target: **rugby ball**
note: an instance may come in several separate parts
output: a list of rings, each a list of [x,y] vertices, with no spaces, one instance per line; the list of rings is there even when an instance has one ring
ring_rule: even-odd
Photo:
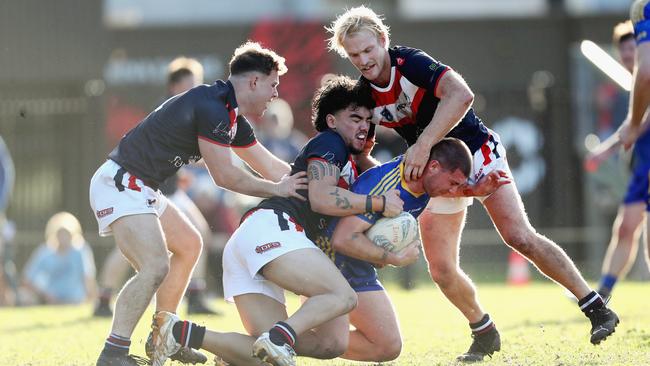
[[[393,253],[398,252],[414,241],[418,236],[419,233],[417,221],[409,212],[401,212],[398,216],[390,218],[384,217],[380,219],[371,227],[365,232],[368,239],[378,246],[386,249]]]

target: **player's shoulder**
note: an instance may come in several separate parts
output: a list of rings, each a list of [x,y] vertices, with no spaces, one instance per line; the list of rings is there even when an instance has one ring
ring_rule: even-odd
[[[318,156],[332,163],[336,161],[346,161],[349,155],[349,151],[342,137],[337,132],[328,129],[319,133],[311,139],[309,141],[303,150],[307,158],[314,156]]]
[[[637,0],[630,6],[630,18],[633,23],[638,23],[642,21],[647,20],[648,13],[650,12],[650,0]]]
[[[364,172],[358,177],[358,181],[369,182],[375,182],[375,183],[390,174],[399,174],[400,165],[403,159],[403,155],[401,155],[385,163],[376,166],[369,169]]]

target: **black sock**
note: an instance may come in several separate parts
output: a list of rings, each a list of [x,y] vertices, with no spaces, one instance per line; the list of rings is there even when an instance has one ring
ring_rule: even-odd
[[[174,337],[179,344],[184,347],[189,347],[195,349],[200,349],[202,345],[206,330],[206,327],[198,325],[192,322],[188,321],[179,321],[174,324],[172,329],[172,333]]]
[[[578,305],[585,315],[589,317],[589,314],[595,310],[603,307],[604,303],[602,299],[599,294],[595,291],[591,291],[590,293],[583,298],[579,300]]]
[[[111,333],[107,339],[106,339],[103,352],[106,352],[112,354],[121,354],[125,355],[128,354],[131,342],[129,338],[124,337]]]
[[[477,335],[480,334],[484,333],[496,327],[495,326],[495,325],[492,321],[489,315],[489,314],[486,313],[483,317],[482,319],[477,322],[473,323],[469,323],[472,333]]]
[[[271,341],[273,343],[280,346],[284,344],[289,344],[293,349],[296,339],[297,335],[290,325],[284,322],[280,321],[275,324],[269,331],[269,338]]]

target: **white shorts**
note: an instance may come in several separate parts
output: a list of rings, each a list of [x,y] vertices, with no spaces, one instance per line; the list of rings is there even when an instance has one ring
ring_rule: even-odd
[[[226,244],[223,255],[223,280],[224,296],[226,301],[233,302],[235,296],[251,293],[263,294],[285,304],[284,290],[277,285],[265,279],[259,272],[263,266],[277,258],[292,251],[303,249],[314,249],[319,250],[312,241],[308,239],[302,227],[292,222],[289,216],[285,213],[268,209],[258,209],[245,219]]]
[[[472,174],[469,178],[469,183],[473,184],[487,174],[495,170],[503,170],[512,177],[507,161],[505,148],[502,144],[499,135],[495,132],[488,129],[489,133],[488,140],[474,153],[473,160]],[[472,204],[474,197],[431,197],[426,209],[434,213],[443,214],[451,214],[459,212]],[[475,197],[482,202],[489,196],[482,197]]]
[[[145,185],[143,181],[132,175],[115,162],[109,159],[97,170],[91,179],[89,193],[90,204],[98,223],[100,236],[108,236],[112,234],[110,225],[120,217],[137,214],[154,214],[160,217],[166,208],[168,203],[167,199],[159,190],[155,190]]]

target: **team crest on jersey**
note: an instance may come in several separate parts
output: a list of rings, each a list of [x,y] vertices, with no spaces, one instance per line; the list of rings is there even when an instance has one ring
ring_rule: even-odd
[[[380,113],[384,120],[391,122],[394,121],[394,118],[392,114],[388,109],[389,108],[384,107]]]
[[[267,251],[272,249],[281,247],[281,243],[277,242],[271,242],[261,245],[260,245],[255,248],[255,252],[259,254],[261,254]]]
[[[405,61],[404,58],[399,57],[395,60],[397,60],[397,64],[400,66],[404,64]]]

